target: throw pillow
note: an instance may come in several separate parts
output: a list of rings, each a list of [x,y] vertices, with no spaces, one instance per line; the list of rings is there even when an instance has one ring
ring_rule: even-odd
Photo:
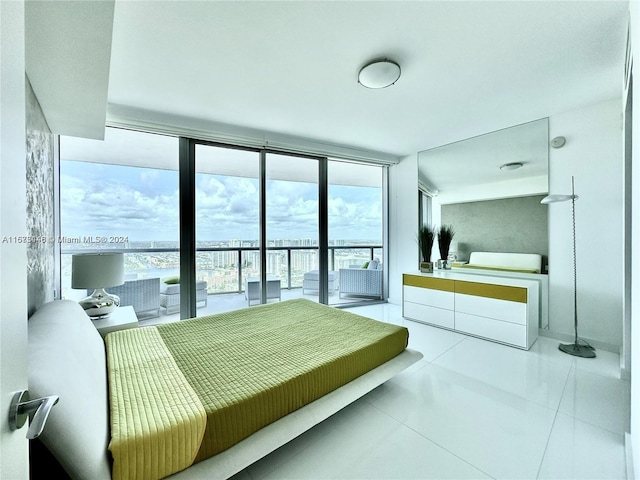
[[[369,262],[367,269],[372,270],[377,270],[379,261],[380,260],[374,259]]]
[[[161,280],[166,284],[172,285],[174,284],[178,284],[180,283],[180,279],[179,276],[169,276],[171,277],[166,277]]]
[[[362,266],[363,269],[367,269],[370,263],[368,260],[367,262],[365,262]]]

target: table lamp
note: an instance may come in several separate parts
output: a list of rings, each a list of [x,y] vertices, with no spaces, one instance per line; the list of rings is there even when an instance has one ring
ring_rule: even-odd
[[[124,284],[124,258],[122,253],[103,252],[99,253],[73,254],[72,259],[72,289],[94,289],[93,293],[79,302],[89,317],[95,318],[107,316],[119,306],[120,300],[118,296],[107,293],[105,288]]]

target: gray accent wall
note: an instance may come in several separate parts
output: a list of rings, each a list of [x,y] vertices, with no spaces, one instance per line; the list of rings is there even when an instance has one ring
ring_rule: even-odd
[[[28,313],[30,315],[43,304],[54,299],[55,280],[54,263],[55,234],[54,221],[54,137],[49,128],[37,98],[27,77],[26,82],[26,189],[27,199],[26,234],[29,238],[27,245],[27,279]]]
[[[471,251],[519,253],[535,253],[543,255],[543,273],[548,262],[548,207],[540,204],[543,195],[444,205],[441,208],[441,224],[451,224],[455,231],[454,241],[458,241],[458,259],[468,260]]]

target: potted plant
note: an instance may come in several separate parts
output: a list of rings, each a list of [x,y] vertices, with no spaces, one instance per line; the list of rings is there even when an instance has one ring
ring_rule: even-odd
[[[437,233],[440,255],[440,259],[438,262],[438,267],[444,269],[450,269],[451,267],[450,261],[448,259],[448,255],[451,243],[455,233],[451,225],[442,225],[439,229]]]
[[[418,234],[418,244],[421,257],[422,260],[420,264],[420,272],[429,273],[433,272],[433,264],[431,260],[432,249],[435,237],[435,227],[424,224],[419,227]]]

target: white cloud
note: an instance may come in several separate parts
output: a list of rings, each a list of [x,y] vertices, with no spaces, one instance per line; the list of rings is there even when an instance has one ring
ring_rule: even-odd
[[[161,176],[158,172],[145,170],[134,177],[126,176],[126,182],[107,177],[90,181],[81,175],[62,171],[61,180],[62,234],[66,236],[117,235],[129,236],[131,240],[179,240],[179,193],[177,189],[177,171],[168,186],[166,176]],[[216,176],[199,174],[197,178],[196,201],[196,227],[198,241],[237,239],[258,239],[259,212],[257,179]],[[269,181],[267,196],[268,237],[272,239],[293,238],[317,238],[318,226],[318,189],[316,185],[297,182]],[[371,201],[371,197],[355,187],[343,191],[343,195],[328,199],[330,239],[364,239],[381,240],[382,209],[379,201]]]

